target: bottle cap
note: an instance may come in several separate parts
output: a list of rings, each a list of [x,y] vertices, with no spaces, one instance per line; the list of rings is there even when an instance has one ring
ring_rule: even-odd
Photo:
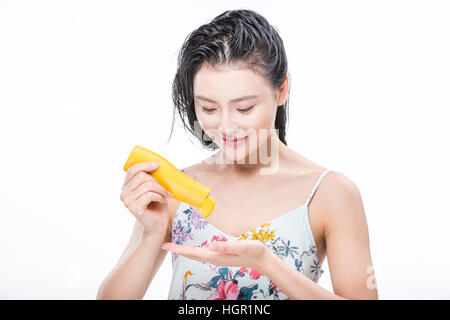
[[[215,202],[210,195],[203,201],[201,208],[201,212],[202,216],[206,218],[209,217],[213,210],[214,210]]]

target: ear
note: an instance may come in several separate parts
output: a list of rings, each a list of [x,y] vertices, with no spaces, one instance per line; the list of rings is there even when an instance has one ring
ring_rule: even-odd
[[[288,98],[289,90],[289,78],[287,74],[284,81],[280,87],[278,95],[277,107],[285,104]]]

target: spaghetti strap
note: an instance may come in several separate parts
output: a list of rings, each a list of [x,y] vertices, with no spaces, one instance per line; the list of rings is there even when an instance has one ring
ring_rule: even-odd
[[[332,170],[328,169],[324,171],[317,180],[310,193],[306,201],[305,206],[307,207],[320,183],[322,179],[327,173],[331,171]]]

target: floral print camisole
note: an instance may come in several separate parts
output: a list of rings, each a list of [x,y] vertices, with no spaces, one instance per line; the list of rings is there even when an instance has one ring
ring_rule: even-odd
[[[318,257],[318,251],[308,218],[308,205],[321,180],[331,170],[326,170],[320,175],[303,205],[237,237],[226,234],[207,221],[200,213],[200,209],[191,206],[185,202],[181,202],[174,217],[172,227],[172,242],[180,245],[195,246],[207,246],[214,241],[237,241],[243,239],[259,240],[272,250],[277,256],[293,266],[300,272],[317,283],[323,272]],[[168,299],[195,300],[252,300],[256,299],[271,300],[289,299],[270,279],[255,270],[243,267],[222,267],[194,260],[172,253],[172,260],[173,272]]]

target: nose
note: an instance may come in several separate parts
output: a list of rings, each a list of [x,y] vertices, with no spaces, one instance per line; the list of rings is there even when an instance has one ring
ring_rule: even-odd
[[[233,137],[238,135],[239,127],[236,123],[233,118],[229,113],[225,112],[222,115],[220,124],[218,129],[219,133],[220,131],[221,137]]]

